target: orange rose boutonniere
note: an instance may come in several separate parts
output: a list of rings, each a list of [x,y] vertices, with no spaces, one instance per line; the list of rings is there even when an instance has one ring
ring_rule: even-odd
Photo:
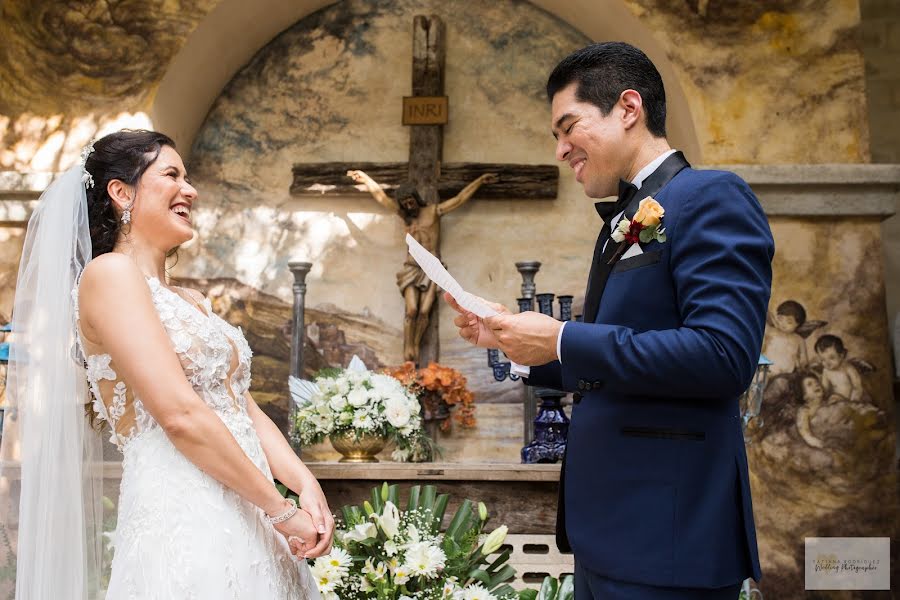
[[[638,211],[631,220],[622,219],[611,233],[611,239],[620,245],[609,264],[614,262],[632,245],[636,243],[647,243],[654,240],[662,243],[666,242],[665,228],[661,226],[665,210],[656,200],[649,196],[640,201]]]

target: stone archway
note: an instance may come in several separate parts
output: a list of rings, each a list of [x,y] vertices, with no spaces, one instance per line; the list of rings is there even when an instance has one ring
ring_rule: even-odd
[[[289,3],[271,0],[248,3],[237,0],[223,0],[193,31],[169,67],[159,85],[150,110],[150,115],[155,128],[173,136],[183,153],[189,153],[195,137],[214,101],[236,72],[276,35],[304,17],[333,3],[326,0],[299,0]],[[675,146],[683,150],[693,163],[701,163],[703,159],[690,108],[675,71],[662,46],[653,36],[653,32],[640,22],[622,0],[580,0],[562,3],[551,0],[532,0],[532,4],[555,16],[594,40],[622,40],[642,48],[656,64],[664,79],[667,93],[669,141]]]

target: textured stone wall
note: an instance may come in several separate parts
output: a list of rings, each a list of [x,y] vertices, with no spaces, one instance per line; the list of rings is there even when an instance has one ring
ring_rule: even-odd
[[[900,121],[897,117],[900,112],[900,13],[900,0],[860,0],[862,46],[866,64],[866,96],[871,134],[871,156],[873,162],[892,163],[900,162]],[[895,216],[884,223],[882,234],[884,245],[885,268],[887,289],[887,308],[891,327],[900,312],[900,217]]]
[[[630,7],[655,34],[667,50],[688,97],[706,164],[867,162],[869,155],[864,96],[864,66],[856,35],[859,17],[857,0],[779,0],[763,2],[735,2],[727,0],[691,0],[683,2],[664,0],[627,0]]]
[[[173,58],[197,23],[217,4],[217,0],[148,1],[144,2],[86,0],[77,3],[45,1],[3,1],[0,16],[0,169],[55,171],[63,169],[77,159],[79,148],[99,133],[129,126],[151,126],[144,113],[149,106],[155,87]]]

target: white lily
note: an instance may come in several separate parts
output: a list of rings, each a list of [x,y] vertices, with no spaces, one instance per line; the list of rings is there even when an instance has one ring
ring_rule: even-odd
[[[400,519],[400,514],[398,509],[391,501],[387,501],[384,507],[382,514],[378,519],[378,524],[384,532],[388,539],[392,539],[399,533]]]

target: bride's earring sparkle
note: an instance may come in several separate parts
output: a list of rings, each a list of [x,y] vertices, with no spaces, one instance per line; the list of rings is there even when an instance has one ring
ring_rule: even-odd
[[[131,201],[125,208],[122,215],[121,220],[123,224],[129,224],[131,221],[131,209],[134,205],[134,201]]]

